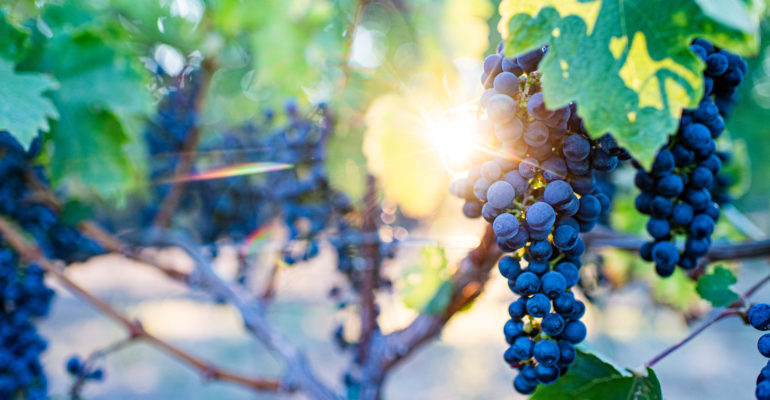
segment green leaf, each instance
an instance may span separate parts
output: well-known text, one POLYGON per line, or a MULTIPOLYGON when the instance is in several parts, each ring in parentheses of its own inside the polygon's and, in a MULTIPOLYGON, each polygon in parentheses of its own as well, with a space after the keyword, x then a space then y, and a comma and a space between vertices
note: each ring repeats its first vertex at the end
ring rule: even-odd
POLYGON ((62 208, 59 217, 64 224, 71 225, 75 225, 84 220, 92 217, 93 211, 91 205, 85 203, 74 199, 66 202, 62 208))
POLYGON ((739 295, 729 287, 738 281, 732 271, 722 266, 717 266, 712 272, 702 276, 697 282, 696 289, 699 295, 704 299, 710 302, 715 307, 724 307, 739 299, 739 295))
POLYGON ((579 350, 576 360, 569 368, 568 372, 551 385, 541 385, 529 400, 614 400, 618 399, 633 400, 662 400, 662 395, 660 384, 653 370, 649 367, 642 373, 627 370, 621 371, 609 363, 602 360, 594 354, 587 353, 579 350))
POLYGON ((453 287, 447 268, 448 262, 443 248, 436 246, 422 248, 420 262, 405 270, 402 280, 406 284, 402 290, 402 300, 408 308, 432 314, 441 314, 446 308, 451 298, 453 287))
MULTIPOLYGON (((62 74, 59 78, 61 93, 66 93, 67 97, 62 99, 71 104, 96 107, 112 111, 118 116, 123 124, 127 124, 135 115, 148 115, 152 110, 153 99, 145 85, 146 77, 137 66, 131 64, 126 55, 118 54, 94 32, 85 32, 73 36, 71 40, 59 47, 53 52, 54 56, 62 55, 70 52, 74 54, 86 54, 95 56, 88 65, 84 65, 62 74)), ((135 137, 139 134, 140 130, 127 131, 131 137, 135 137)))
POLYGON ((646 271, 645 276, 646 280, 648 280, 652 290, 652 296, 657 303, 666 305, 685 314, 691 312, 699 305, 701 298, 696 291, 696 283, 681 269, 677 269, 668 279, 659 279, 659 277, 654 271, 655 269, 653 264, 642 262, 643 267, 646 271))
POLYGON ((5 130, 9 132, 27 149, 33 139, 38 136, 39 131, 49 131, 49 125, 48 118, 57 118, 58 114, 54 104, 43 93, 56 88, 56 81, 45 75, 37 73, 16 73, 12 62, 0 59, 0 130, 5 130))
POLYGON ((689 48, 690 41, 699 37, 741 54, 757 51, 758 43, 758 22, 744 3, 738 0, 719 1, 719 9, 730 9, 718 18, 713 16, 708 1, 628 0, 559 1, 551 0, 504 0, 499 8, 502 16, 499 28, 506 39, 506 54, 516 54, 547 44, 550 48, 539 68, 543 75, 542 85, 546 104, 551 108, 559 108, 574 100, 578 105, 578 112, 593 137, 609 132, 641 162, 649 167, 657 150, 676 129, 683 108, 695 108, 703 94, 702 72, 705 65, 689 48))
POLYGON ((443 313, 449 305, 451 300, 451 296, 454 288, 453 282, 449 280, 444 280, 429 302, 424 308, 425 312, 432 315, 439 315, 443 313))
POLYGON ((51 137, 54 149, 50 163, 50 173, 53 180, 63 184, 81 184, 86 187, 85 191, 75 190, 72 194, 83 198, 92 192, 104 198, 122 198, 126 190, 133 186, 132 166, 122 147, 128 142, 128 138, 118 117, 113 113, 107 110, 96 111, 85 106, 72 105, 57 98, 62 117, 53 126, 51 137))
POLYGON ((127 29, 88 5, 70 2, 62 5, 45 5, 41 19, 53 34, 48 36, 40 33, 33 35, 34 45, 28 56, 19 66, 25 70, 44 71, 54 76, 60 84, 60 90, 51 97, 62 117, 53 125, 48 138, 51 142, 50 167, 52 181, 56 187, 69 186, 68 194, 81 198, 95 195, 121 201, 128 190, 138 188, 137 180, 144 161, 144 153, 128 153, 129 142, 139 142, 145 121, 153 109, 153 99, 149 91, 149 73, 141 64, 137 46, 131 46, 131 37, 127 29))
POLYGON ((0 58, 13 61, 18 61, 24 56, 29 45, 29 33, 21 28, 13 25, 9 20, 4 9, 0 8, 0 39, 0 58))

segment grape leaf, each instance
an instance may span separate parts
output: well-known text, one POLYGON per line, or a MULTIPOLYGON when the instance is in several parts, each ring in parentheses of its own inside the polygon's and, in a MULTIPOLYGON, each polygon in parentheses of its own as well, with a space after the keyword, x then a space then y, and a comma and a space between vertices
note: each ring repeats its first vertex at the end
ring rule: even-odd
POLYGON ((622 371, 593 354, 578 350, 577 358, 569 368, 567 373, 559 378, 556 383, 549 385, 541 385, 529 400, 614 400, 618 399, 635 400, 662 400, 662 395, 660 384, 654 372, 650 367, 645 370, 646 376, 641 373, 633 373, 628 370, 622 371))
POLYGON ((153 100, 148 89, 147 72, 140 63, 136 48, 131 47, 129 34, 124 28, 107 18, 100 18, 97 11, 83 4, 68 3, 64 5, 46 5, 42 18, 54 36, 35 34, 35 47, 21 65, 28 70, 45 71, 54 76, 60 84, 60 89, 52 98, 61 115, 60 121, 52 125, 50 169, 52 180, 56 187, 75 184, 88 190, 68 190, 69 194, 78 197, 87 197, 95 194, 101 197, 121 200, 127 191, 137 187, 136 182, 144 160, 126 151, 126 146, 130 141, 138 142, 144 124, 138 123, 151 113, 153 100))
POLYGON ((55 80, 43 74, 26 72, 22 73, 16 73, 12 62, 0 58, 0 129, 10 132, 24 147, 28 148, 33 139, 38 136, 39 131, 48 131, 50 127, 48 118, 58 118, 58 113, 50 99, 42 93, 54 89, 57 85, 55 80))
POLYGON ((403 303, 409 308, 434 314, 441 314, 449 303, 453 286, 447 269, 448 263, 443 247, 424 247, 421 252, 420 261, 404 271, 404 276, 402 280, 405 284, 401 294, 403 303))
POLYGON ((587 130, 595 137, 609 132, 643 164, 649 167, 657 150, 676 129, 683 108, 696 108, 703 93, 702 71, 706 65, 689 49, 690 42, 699 36, 740 54, 754 52, 758 46, 758 22, 744 2, 737 0, 720 0, 719 9, 731 10, 718 18, 714 17, 712 1, 700 0, 669 1, 665 0, 601 0, 577 1, 532 0, 528 1, 504 0, 500 6, 501 20, 499 28, 506 41, 506 54, 516 54, 547 44, 550 48, 539 68, 543 75, 543 90, 546 103, 550 108, 562 107, 574 100, 578 105, 578 113, 583 119, 587 130))
POLYGON ((96 32, 88 31, 74 35, 55 49, 53 57, 69 53, 74 54, 86 54, 92 57, 88 65, 82 65, 66 71, 55 70, 61 86, 60 92, 67 93, 66 101, 73 104, 89 105, 111 110, 122 120, 128 119, 133 115, 146 115, 151 112, 153 100, 149 92, 145 87, 146 77, 137 65, 132 65, 128 57, 116 53, 96 32))
POLYGON ((718 266, 711 272, 703 276, 697 281, 696 289, 699 295, 704 299, 708 301, 715 307, 724 307, 739 299, 739 295, 729 287, 738 281, 732 271, 722 266, 718 266))
MULTIPOLYGON (((70 104, 59 100, 57 103, 62 116, 53 126, 51 137, 55 147, 50 163, 51 179, 61 184, 76 182, 105 198, 121 198, 133 182, 133 176, 129 172, 132 167, 128 158, 121 149, 128 142, 128 138, 118 117, 113 113, 107 110, 96 111, 88 107, 70 104)), ((75 191, 78 198, 89 194, 80 191, 75 191)))
POLYGON ((29 45, 29 33, 21 28, 14 26, 8 19, 5 9, 0 9, 0 38, 4 38, 0 43, 0 58, 13 61, 18 61, 23 57, 29 45))

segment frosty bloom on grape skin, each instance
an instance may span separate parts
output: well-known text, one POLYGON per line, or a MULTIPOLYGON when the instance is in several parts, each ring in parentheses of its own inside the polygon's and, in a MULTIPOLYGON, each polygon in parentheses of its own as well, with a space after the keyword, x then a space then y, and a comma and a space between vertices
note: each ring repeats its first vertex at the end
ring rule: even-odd
POLYGON ((578 283, 581 258, 586 247, 578 233, 590 231, 601 217, 609 211, 611 199, 596 186, 595 171, 612 171, 627 155, 608 134, 595 141, 590 138, 577 114, 575 104, 556 110, 547 109, 540 91, 538 64, 547 49, 542 48, 517 57, 507 57, 500 53, 486 57, 482 79, 486 89, 479 103, 488 117, 478 124, 479 134, 485 141, 481 147, 490 151, 479 151, 472 157, 473 164, 467 175, 452 184, 452 192, 466 201, 462 211, 470 218, 481 216, 492 225, 499 247, 508 254, 499 261, 499 270, 508 281, 509 289, 520 297, 509 305, 509 321, 504 324, 504 336, 510 347, 504 353, 504 361, 520 371, 512 383, 517 392, 530 395, 541 384, 551 384, 564 374, 575 358, 575 345, 585 339, 587 329, 580 319, 585 311, 585 305, 573 295, 572 287, 578 283))

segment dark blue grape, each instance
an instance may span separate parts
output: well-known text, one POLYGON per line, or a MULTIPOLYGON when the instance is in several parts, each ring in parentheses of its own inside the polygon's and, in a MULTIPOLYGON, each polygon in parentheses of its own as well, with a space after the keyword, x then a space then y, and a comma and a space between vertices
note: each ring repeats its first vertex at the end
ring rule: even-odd
POLYGON ((652 249, 652 258, 655 263, 662 266, 673 268, 679 260, 679 252, 675 244, 667 241, 662 241, 654 245, 652 249))
POLYGON ((505 124, 496 124, 494 127, 495 136, 501 141, 517 140, 522 136, 524 129, 523 123, 519 118, 514 118, 505 124))
POLYGON ((515 286, 519 293, 523 295, 530 295, 534 294, 538 292, 540 288, 540 280, 539 276, 532 272, 528 271, 525 271, 518 275, 515 281, 515 286))
POLYGON ((529 124, 524 133, 524 139, 526 143, 530 146, 536 147, 541 146, 548 141, 549 134, 549 130, 547 126, 541 122, 537 121, 529 124))
POLYGON ((554 207, 557 207, 569 201, 574 197, 573 190, 569 183, 562 180, 557 180, 549 183, 546 187, 544 193, 544 198, 545 202, 554 207))
MULTIPOLYGON (((549 159, 542 163, 541 168, 543 171, 543 178, 548 182, 552 182, 557 180, 564 179, 567 175, 567 165, 562 158, 553 157, 549 159)), ((571 195, 571 189, 570 192, 571 195)))
POLYGON ((711 244, 707 238, 697 238, 689 237, 685 243, 685 254, 691 257, 695 258, 704 256, 707 254, 711 244))
POLYGON ((586 327, 581 321, 577 320, 573 320, 568 322, 562 334, 563 339, 573 344, 581 343, 585 338, 587 334, 586 327))
POLYGON ((758 383, 755 390, 755 395, 757 400, 770 400, 770 381, 765 380, 758 383))
POLYGON ((667 174, 659 178, 656 187, 657 191, 660 195, 665 196, 671 198, 678 196, 683 190, 684 186, 683 182, 680 176, 676 174, 667 174))
POLYGON ((548 204, 544 202, 538 202, 529 207, 529 208, 526 212, 526 220, 529 227, 535 229, 550 230, 556 219, 556 215, 552 207, 548 204))
POLYGON ((521 297, 509 305, 509 314, 511 318, 516 319, 521 319, 526 313, 526 306, 527 298, 521 297))
POLYGON ((563 330, 565 325, 565 321, 561 315, 557 313, 551 313, 546 315, 541 322, 541 328, 548 336, 554 337, 560 334, 563 330))
POLYGON ((529 114, 538 120, 542 121, 547 119, 553 115, 553 112, 547 109, 545 105, 542 92, 539 92, 534 94, 528 99, 527 104, 527 110, 529 114))
POLYGON ((503 176, 503 180, 508 183, 513 187, 515 192, 517 196, 525 193, 529 185, 528 181, 521 176, 518 171, 510 171, 503 176))
POLYGON ((499 215, 503 213, 503 211, 494 207, 489 203, 484 203, 481 210, 481 216, 488 222, 492 223, 499 215))
POLYGON ((536 70, 539 64, 546 52, 546 48, 539 48, 518 56, 516 59, 518 64, 524 72, 530 73, 536 70))
POLYGON ((508 256, 501 258, 498 264, 499 269, 502 276, 509 279, 514 278, 522 271, 521 266, 518 259, 508 256))
POLYGON ((513 354, 517 359, 523 360, 531 358, 534 345, 534 342, 530 338, 526 337, 519 337, 515 339, 515 340, 512 346, 511 346, 513 354))
POLYGON ((518 76, 510 72, 500 72, 495 78, 493 82, 494 89, 498 92, 512 97, 516 95, 519 90, 519 81, 518 76))
POLYGON ((548 314, 551 308, 551 303, 547 296, 541 293, 535 293, 531 298, 527 300, 526 308, 529 315, 537 318, 541 318, 548 314))
POLYGON ((568 250, 572 248, 576 245, 579 238, 579 231, 572 226, 568 225, 563 225, 558 227, 554 230, 553 237, 553 242, 556 247, 560 250, 568 250))
POLYGON ((715 224, 712 218, 705 214, 697 214, 693 219, 690 225, 689 230, 694 237, 699 238, 711 236, 715 228, 715 224))
POLYGON ((660 239, 666 238, 670 233, 670 226, 668 220, 665 219, 651 218, 648 222, 646 226, 647 231, 653 238, 660 239))
POLYGON ((551 271, 544 274, 541 279, 541 289, 542 293, 546 294, 550 298, 556 298, 560 296, 560 294, 564 292, 567 286, 567 281, 562 273, 555 271, 551 271))
POLYGON ((486 58, 483 64, 484 73, 488 75, 495 76, 501 72, 502 72, 502 57, 496 55, 491 55, 486 58))
POLYGON ((511 238, 517 233, 519 228, 519 224, 518 220, 514 215, 507 213, 503 213, 496 217, 493 224, 493 229, 496 236, 504 240, 511 238))
POLYGON ((560 375, 560 371, 558 367, 551 365, 540 364, 535 367, 535 371, 538 381, 543 384, 550 384, 554 383, 558 379, 560 375))
POLYGON ((692 206, 686 203, 681 202, 677 204, 672 211, 671 218, 672 222, 676 224, 681 226, 685 226, 689 225, 692 220, 694 216, 694 212, 692 206))
POLYGON ((539 169, 539 164, 537 160, 529 157, 524 159, 519 163, 518 170, 519 173, 522 178, 529 179, 533 178, 537 173, 539 169))
POLYGON ((553 270, 563 276, 567 287, 571 287, 577 284, 579 280, 579 271, 576 265, 572 263, 567 261, 563 261, 557 265, 553 270))
POLYGON ((664 149, 657 154, 652 166, 652 171, 653 175, 662 176, 667 174, 673 171, 675 165, 673 155, 668 149, 664 149))
POLYGON ((757 346, 760 353, 761 354, 766 357, 770 358, 770 334, 764 334, 759 340, 757 346))
POLYGON ((559 340, 558 344, 560 351, 559 364, 567 365, 574 361, 576 357, 576 351, 573 345, 569 342, 564 340, 559 340))
POLYGON ((466 217, 471 218, 477 218, 481 216, 482 212, 482 203, 475 201, 469 201, 464 203, 463 208, 463 213, 466 217))
POLYGON ((552 340, 545 339, 547 340, 542 340, 535 343, 533 350, 533 355, 536 361, 541 365, 552 366, 558 362, 560 354, 560 350, 558 344, 552 340))
POLYGON ((748 316, 749 323, 756 329, 764 331, 770 330, 770 305, 764 303, 760 303, 754 305, 749 309, 748 316))
POLYGON ((516 391, 522 394, 526 395, 531 394, 536 390, 537 386, 537 382, 526 379, 522 374, 518 374, 514 380, 513 385, 516 391))
POLYGON ((661 196, 656 196, 650 204, 649 210, 652 217, 660 219, 667 219, 671 214, 673 210, 674 206, 673 202, 669 199, 661 196))
POLYGON ((574 296, 571 292, 567 292, 562 294, 553 301, 554 309, 559 314, 563 315, 571 313, 574 309, 575 301, 574 296))
POLYGON ((571 135, 564 141, 563 148, 563 153, 568 160, 575 161, 580 161, 585 159, 589 156, 591 148, 590 143, 583 137, 579 135, 571 135))
POLYGON ((514 200, 516 193, 512 185, 505 181, 498 181, 490 185, 486 195, 487 200, 490 205, 498 209, 502 209, 509 205, 514 200))
POLYGON ((595 196, 591 195, 585 195, 580 198, 580 206, 577 215, 579 219, 587 221, 595 221, 599 216, 601 212, 601 205, 599 201, 595 196))

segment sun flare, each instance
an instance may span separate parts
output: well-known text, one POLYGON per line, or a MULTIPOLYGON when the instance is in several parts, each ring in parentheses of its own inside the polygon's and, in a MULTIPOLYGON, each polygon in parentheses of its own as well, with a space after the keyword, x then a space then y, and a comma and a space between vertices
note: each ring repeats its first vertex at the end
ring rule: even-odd
POLYGON ((476 107, 466 106, 468 107, 458 107, 438 113, 426 119, 425 124, 426 128, 424 131, 429 141, 431 150, 438 152, 439 156, 447 171, 453 175, 459 174, 468 168, 471 156, 480 149, 480 137, 477 132, 476 107))

